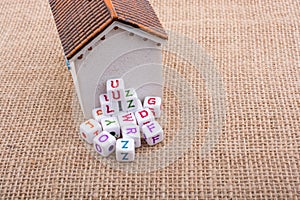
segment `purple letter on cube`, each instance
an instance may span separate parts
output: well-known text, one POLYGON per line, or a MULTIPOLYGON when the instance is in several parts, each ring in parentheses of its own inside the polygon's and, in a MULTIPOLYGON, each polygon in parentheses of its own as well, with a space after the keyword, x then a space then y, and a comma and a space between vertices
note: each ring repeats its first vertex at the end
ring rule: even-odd
POLYGON ((98 138, 99 142, 103 142, 107 141, 108 137, 109 139, 108 135, 104 134, 106 135, 102 135, 99 139, 98 138))
POLYGON ((157 139, 158 141, 159 139, 159 135, 157 135, 153 137, 152 136, 153 144, 155 144, 157 139))
POLYGON ((151 124, 147 125, 147 127, 152 134, 153 130, 154 129, 155 129, 154 123, 149 123, 151 124))
POLYGON ((97 151, 101 153, 102 151, 101 147, 97 144, 95 146, 97 151))

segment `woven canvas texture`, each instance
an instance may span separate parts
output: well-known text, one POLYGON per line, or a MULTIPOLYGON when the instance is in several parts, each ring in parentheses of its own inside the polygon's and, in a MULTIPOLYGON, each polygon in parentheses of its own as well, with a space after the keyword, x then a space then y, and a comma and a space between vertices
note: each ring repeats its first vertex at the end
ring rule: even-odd
POLYGON ((163 126, 166 138, 164 142, 154 147, 147 147, 143 142, 143 147, 137 150, 137 162, 123 165, 118 163, 111 157, 104 159, 96 156, 89 146, 85 145, 78 137, 79 124, 83 121, 71 76, 65 64, 62 48, 48 2, 44 0, 0 0, 0 135, 0 199, 300 199, 300 193, 300 134, 300 6, 298 1, 288 0, 243 1, 223 0, 186 1, 178 0, 150 0, 169 36, 169 41, 164 47, 163 55, 164 75, 164 113, 160 122, 163 126))

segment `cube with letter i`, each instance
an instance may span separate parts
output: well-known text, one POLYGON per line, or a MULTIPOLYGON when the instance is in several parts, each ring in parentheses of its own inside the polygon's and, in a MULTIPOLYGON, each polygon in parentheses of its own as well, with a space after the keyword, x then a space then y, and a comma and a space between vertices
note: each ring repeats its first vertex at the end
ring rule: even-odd
POLYGON ((142 127, 142 129, 144 136, 145 141, 146 139, 147 144, 151 146, 156 144, 164 140, 164 134, 162 128, 159 124, 158 122, 154 121, 151 122, 146 124, 142 127))
POLYGON ((101 119, 101 124, 103 128, 103 130, 104 130, 108 132, 112 135, 116 137, 120 137, 120 127, 117 117, 108 117, 101 119))
POLYGON ((144 102, 144 108, 149 108, 152 112, 155 118, 159 118, 161 116, 161 112, 162 102, 160 97, 156 97, 148 96, 149 97, 145 97, 144 102))
POLYGON ((146 108, 135 112, 136 119, 138 124, 140 127, 140 128, 145 124, 149 122, 154 121, 154 117, 153 114, 149 108, 146 108))
POLYGON ((130 113, 123 113, 118 115, 118 120, 121 127, 127 125, 135 125, 137 124, 135 116, 133 112, 128 112, 130 113))
POLYGON ((110 101, 109 96, 106 94, 101 94, 99 97, 101 108, 103 112, 103 115, 108 116, 110 116, 119 112, 119 106, 117 101, 110 101))
POLYGON ((135 125, 131 125, 133 124, 130 125, 122 126, 121 130, 123 138, 129 138, 133 139, 135 144, 135 148, 136 148, 141 146, 141 141, 140 130, 139 126, 135 125))
POLYGON ((101 108, 96 108, 92 110, 92 115, 94 119, 100 123, 102 118, 104 118, 105 117, 101 108))
POLYGON ((103 131, 97 136, 93 139, 94 149, 95 147, 96 152, 102 156, 106 157, 112 153, 113 152, 114 152, 116 145, 116 138, 106 131, 103 131))
POLYGON ((111 101, 122 101, 120 100, 125 99, 125 90, 124 83, 123 79, 119 79, 121 78, 117 79, 111 79, 107 80, 107 90, 108 96, 111 101))
POLYGON ((135 151, 134 140, 130 138, 121 138, 123 139, 118 139, 116 143, 116 157, 117 161, 124 162, 129 162, 134 160, 135 156, 135 151))
POLYGON ((100 124, 95 120, 94 119, 90 119, 80 125, 80 134, 83 139, 90 144, 94 143, 93 142, 94 137, 98 135, 102 130, 102 128, 100 124))

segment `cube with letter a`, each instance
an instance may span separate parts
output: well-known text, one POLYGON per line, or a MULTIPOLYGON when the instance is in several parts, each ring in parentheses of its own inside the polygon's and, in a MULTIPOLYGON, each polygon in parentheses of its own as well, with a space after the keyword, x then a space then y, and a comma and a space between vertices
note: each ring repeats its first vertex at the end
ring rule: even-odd
POLYGON ((146 139, 147 144, 151 146, 161 142, 164 138, 164 134, 162 128, 157 121, 153 121, 148 123, 144 125, 143 125, 142 129, 144 137, 145 141, 146 139))
POLYGON ((125 90, 124 83, 123 79, 119 78, 117 79, 111 79, 107 80, 107 90, 108 96, 111 101, 120 101, 124 99, 125 99, 125 90))
POLYGON ((89 119, 80 125, 80 134, 83 139, 90 144, 94 143, 93 142, 94 137, 98 135, 102 130, 102 128, 100 124, 95 120, 93 119, 89 119))
POLYGON ((144 103, 144 108, 149 108, 152 112, 155 118, 159 118, 161 116, 161 112, 162 102, 160 97, 147 96, 146 98, 145 96, 144 103))

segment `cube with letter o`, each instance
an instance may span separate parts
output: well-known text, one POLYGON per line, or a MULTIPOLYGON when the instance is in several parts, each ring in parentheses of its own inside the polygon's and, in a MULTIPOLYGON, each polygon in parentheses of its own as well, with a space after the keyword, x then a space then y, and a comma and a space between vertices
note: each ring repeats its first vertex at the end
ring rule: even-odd
POLYGON ((110 155, 113 151, 114 152, 116 145, 116 138, 106 131, 103 131, 97 136, 93 139, 94 149, 95 147, 96 152, 102 156, 106 157, 110 155))

